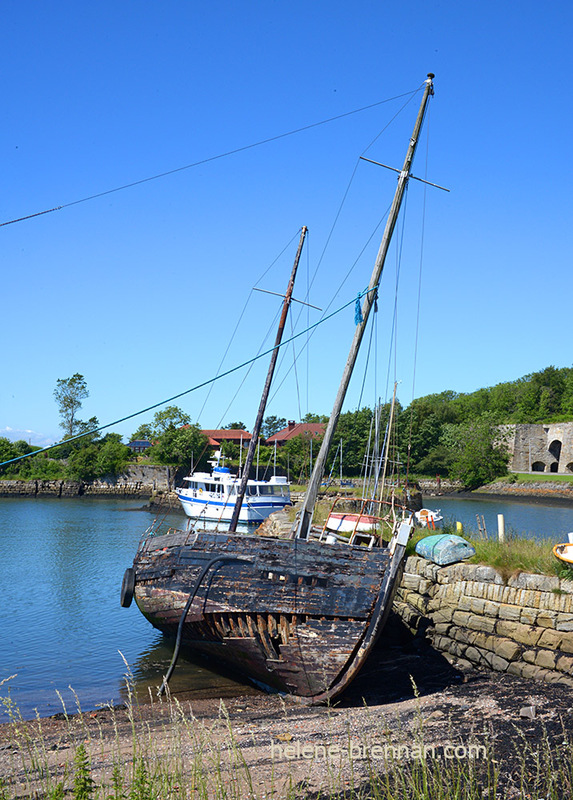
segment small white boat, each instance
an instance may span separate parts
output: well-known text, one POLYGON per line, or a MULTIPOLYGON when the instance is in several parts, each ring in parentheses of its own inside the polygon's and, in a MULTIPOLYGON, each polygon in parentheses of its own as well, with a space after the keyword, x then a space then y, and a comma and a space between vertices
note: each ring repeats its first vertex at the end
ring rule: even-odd
MULTIPOLYGON (((214 467, 211 473, 195 472, 183 479, 190 485, 175 489, 186 515, 196 520, 223 521, 230 522, 237 497, 237 489, 241 480, 231 473, 228 467, 214 467)), ((286 477, 274 476, 268 481, 249 480, 239 518, 239 523, 260 523, 272 513, 283 508, 291 503, 289 487, 286 477)))
POLYGON ((434 510, 423 508, 422 509, 414 513, 416 525, 420 527, 426 527, 431 529, 435 529, 442 526, 443 521, 443 517, 440 512, 440 510, 434 510))
POLYGON ((330 531, 345 533, 351 533, 355 531, 362 532, 369 532, 376 529, 379 522, 379 518, 368 514, 346 513, 342 512, 338 513, 331 512, 327 518, 326 529, 330 531))

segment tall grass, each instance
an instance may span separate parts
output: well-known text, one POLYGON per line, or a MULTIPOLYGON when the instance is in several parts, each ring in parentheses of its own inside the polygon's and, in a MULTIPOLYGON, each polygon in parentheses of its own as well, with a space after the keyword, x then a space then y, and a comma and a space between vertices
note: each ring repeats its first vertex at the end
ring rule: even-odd
MULTIPOLYGON (((556 576, 562 579, 573 580, 573 570, 554 556, 552 551, 553 545, 547 541, 528 538, 519 535, 507 527, 505 541, 501 542, 492 536, 483 536, 470 529, 464 529, 461 534, 475 548, 476 555, 468 559, 465 562, 493 566, 506 580, 511 576, 523 572, 556 576)), ((415 555, 415 545, 423 538, 429 535, 442 533, 460 535, 454 523, 447 521, 440 530, 416 529, 409 542, 406 555, 415 555)))
MULTIPOLYGON (((320 753, 303 762, 272 756, 271 741, 294 745, 297 737, 273 733, 271 718, 262 720, 262 730, 237 731, 222 702, 216 719, 200 720, 170 696, 146 706, 145 714, 137 703, 130 678, 126 713, 105 706, 106 730, 94 712, 70 714, 63 704, 63 724, 55 735, 48 720, 24 721, 9 697, 0 698, 10 717, 1 740, 10 744, 0 746, 0 800, 35 798, 46 800, 182 800, 193 798, 220 800, 253 800, 319 798, 369 798, 373 800, 491 800, 501 797, 570 798, 573 786, 573 748, 566 732, 560 732, 557 747, 546 733, 540 740, 524 739, 517 730, 512 745, 505 741, 503 759, 496 751, 500 739, 484 729, 464 741, 451 723, 429 729, 418 704, 412 721, 390 725, 378 709, 361 708, 363 727, 348 719, 345 728, 327 708, 316 721, 320 731, 297 734, 307 741, 319 739, 318 750, 336 742, 337 753, 324 759, 320 753)), ((290 723, 285 706, 284 719, 274 720, 286 731, 290 723)))

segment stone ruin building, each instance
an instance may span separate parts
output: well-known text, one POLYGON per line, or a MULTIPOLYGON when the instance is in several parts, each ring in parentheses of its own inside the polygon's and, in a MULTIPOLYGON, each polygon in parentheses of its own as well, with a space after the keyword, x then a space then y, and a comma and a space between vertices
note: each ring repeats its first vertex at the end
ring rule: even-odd
POLYGON ((536 472, 569 474, 573 473, 573 421, 564 423, 540 424, 521 424, 502 426, 508 435, 506 443, 511 455, 509 469, 514 472, 536 472))

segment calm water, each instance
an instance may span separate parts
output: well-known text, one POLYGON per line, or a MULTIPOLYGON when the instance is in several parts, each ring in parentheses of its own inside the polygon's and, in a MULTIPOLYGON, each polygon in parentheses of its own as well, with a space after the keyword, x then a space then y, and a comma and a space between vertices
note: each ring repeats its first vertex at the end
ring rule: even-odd
MULTIPOLYGON (((134 603, 128 610, 119 606, 119 592, 124 571, 131 564, 140 537, 152 520, 150 513, 141 509, 141 501, 90 499, 0 499, 0 591, 0 681, 13 675, 17 676, 0 686, 0 697, 11 696, 25 717, 52 714, 63 710, 57 692, 61 694, 69 710, 76 710, 76 699, 69 687, 73 688, 84 711, 102 704, 123 701, 126 669, 121 652, 131 668, 139 691, 146 692, 148 686, 158 686, 170 660, 173 646, 144 619, 134 603)), ((442 497, 427 499, 426 506, 440 509, 448 517, 476 530, 476 512, 484 515, 488 530, 495 535, 498 513, 504 513, 507 526, 522 534, 560 541, 573 529, 573 507, 442 497)), ((195 695, 228 696, 245 692, 245 686, 207 670, 204 663, 180 658, 170 685, 174 692, 190 689, 195 695)), ((183 513, 172 515, 171 524, 183 525, 183 513)), ((0 720, 8 718, 0 703, 0 720)))
MULTIPOLYGON (((170 661, 173 646, 145 620, 134 603, 129 609, 120 608, 119 593, 124 571, 132 562, 139 539, 152 520, 151 513, 141 509, 141 501, 90 499, 22 498, 0 499, 0 591, 0 680, 17 675, 0 687, 0 697, 11 696, 25 717, 33 716, 36 708, 42 716, 63 710, 56 691, 61 693, 68 708, 75 711, 76 700, 69 686, 73 687, 83 709, 89 710, 102 703, 123 701, 126 668, 121 652, 132 670, 139 690, 146 691, 147 685, 158 685, 170 661)), ((186 685, 203 694, 229 695, 241 691, 240 685, 180 658, 171 683, 175 691, 186 685)), ((185 519, 182 513, 173 515, 173 523, 181 526, 185 519)), ((6 719, 3 704, 0 708, 0 720, 6 719)))
POLYGON ((477 531, 476 514, 483 515, 488 533, 497 536, 497 517, 500 513, 504 515, 506 531, 511 530, 523 537, 549 540, 553 544, 567 540, 567 533, 573 531, 573 505, 552 503, 513 501, 505 501, 500 499, 470 498, 460 498, 456 496, 424 497, 424 506, 433 509, 440 509, 446 521, 460 521, 466 529, 477 531))

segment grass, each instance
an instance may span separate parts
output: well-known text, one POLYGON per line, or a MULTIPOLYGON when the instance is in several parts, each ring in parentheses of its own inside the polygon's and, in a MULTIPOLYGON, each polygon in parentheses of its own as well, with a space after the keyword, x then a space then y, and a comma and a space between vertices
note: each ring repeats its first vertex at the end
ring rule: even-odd
MULTIPOLYGON (((392 724, 377 710, 362 709, 365 725, 359 729, 335 722, 339 711, 324 709, 322 732, 275 733, 266 719, 246 733, 236 728, 222 703, 216 719, 200 720, 169 696, 143 717, 130 689, 126 721, 118 719, 112 706, 107 709, 112 718, 106 735, 94 712, 70 714, 64 707, 65 723, 56 735, 48 730, 49 720, 23 721, 9 698, 0 698, 10 715, 8 747, 2 746, 0 753, 9 755, 0 777, 0 800, 48 800, 138 800, 252 800, 320 798, 324 800, 491 800, 502 797, 560 799, 573 792, 573 746, 565 729, 552 741, 548 734, 530 741, 518 731, 509 745, 476 724, 466 740, 447 719, 433 735, 428 730, 418 700, 412 717, 392 724), (308 745, 314 739, 307 761, 285 758, 286 746, 308 745), (503 744, 503 755, 496 751, 503 744)), ((287 730, 293 727, 286 710, 279 722, 287 730)))
MULTIPOLYGON (((523 572, 555 576, 561 579, 573 580, 573 569, 567 566, 552 554, 552 545, 545 541, 521 537, 506 529, 506 540, 500 543, 497 538, 487 538, 479 535, 472 531, 464 530, 461 535, 475 547, 476 554, 465 562, 493 566, 506 581, 510 576, 523 572)), ((431 534, 427 529, 415 529, 407 548, 407 555, 415 555, 415 546, 419 540, 431 534)), ((446 524, 437 533, 459 534, 454 524, 446 524)))
POLYGON ((550 473, 511 473, 510 475, 498 480, 511 483, 513 474, 517 477, 517 482, 552 482, 573 483, 573 474, 569 475, 550 473))

